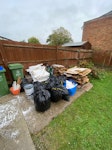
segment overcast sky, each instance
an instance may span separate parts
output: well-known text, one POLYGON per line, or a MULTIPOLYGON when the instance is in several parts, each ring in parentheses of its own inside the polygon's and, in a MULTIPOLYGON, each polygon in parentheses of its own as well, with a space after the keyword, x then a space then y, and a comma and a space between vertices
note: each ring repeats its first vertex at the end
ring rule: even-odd
POLYGON ((82 39, 82 31, 81 27, 83 26, 83 22, 93 19, 102 15, 112 10, 112 0, 0 0, 0 36, 3 36, 9 38, 13 40, 20 41, 24 40, 27 41, 27 39, 33 36, 37 37, 41 43, 45 44, 46 41, 48 37, 52 32, 54 30, 55 30, 60 27, 63 27, 69 31, 72 35, 74 42, 81 41, 82 39))

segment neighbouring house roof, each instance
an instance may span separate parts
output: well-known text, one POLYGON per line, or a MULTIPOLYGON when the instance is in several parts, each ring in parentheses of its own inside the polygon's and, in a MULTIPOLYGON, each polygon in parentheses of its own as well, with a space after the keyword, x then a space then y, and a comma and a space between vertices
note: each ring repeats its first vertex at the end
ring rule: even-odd
POLYGON ((83 46, 86 42, 87 44, 87 41, 84 41, 80 42, 74 42, 66 43, 62 45, 64 47, 69 46, 74 47, 77 46, 75 47, 79 46, 83 46))
POLYGON ((112 16, 112 11, 109 12, 99 17, 100 18, 102 18, 112 16))
POLYGON ((6 40, 13 41, 11 39, 1 36, 0 35, 0 40, 6 40))
POLYGON ((97 18, 95 18, 91 20, 85 22, 85 23, 88 22, 96 21, 97 20, 109 17, 112 17, 112 11, 109 11, 109 12, 97 18))

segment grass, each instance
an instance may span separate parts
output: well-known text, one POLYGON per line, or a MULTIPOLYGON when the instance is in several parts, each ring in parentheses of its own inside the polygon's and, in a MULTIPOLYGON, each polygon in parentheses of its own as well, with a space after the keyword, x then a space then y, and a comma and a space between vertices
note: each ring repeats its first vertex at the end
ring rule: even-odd
POLYGON ((32 138, 34 142, 37 149, 38 150, 112 150, 112 116, 111 118, 112 112, 112 72, 106 72, 102 73, 102 78, 99 80, 92 79, 91 81, 93 84, 93 88, 88 92, 84 94, 74 102, 61 114, 53 120, 51 122, 43 131, 36 135, 32 135, 32 138))

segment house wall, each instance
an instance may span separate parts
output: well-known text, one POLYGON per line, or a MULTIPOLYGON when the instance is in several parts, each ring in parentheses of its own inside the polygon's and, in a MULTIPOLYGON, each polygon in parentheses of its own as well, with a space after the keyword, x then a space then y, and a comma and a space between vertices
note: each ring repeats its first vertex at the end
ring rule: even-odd
POLYGON ((112 16, 110 16, 108 17, 95 19, 84 23, 83 32, 82 41, 89 41, 91 43, 92 47, 92 49, 99 50, 112 50, 112 16))

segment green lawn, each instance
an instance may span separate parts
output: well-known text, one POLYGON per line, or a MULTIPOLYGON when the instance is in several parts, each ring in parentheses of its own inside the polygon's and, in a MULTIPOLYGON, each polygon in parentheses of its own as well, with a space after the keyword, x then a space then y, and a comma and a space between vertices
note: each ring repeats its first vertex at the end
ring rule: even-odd
POLYGON ((68 107, 67 107, 65 111, 53 120, 51 122, 43 131, 36 135, 32 135, 32 138, 37 148, 37 150, 112 150, 112 72, 107 72, 102 74, 103 78, 98 80, 92 79, 93 87, 90 91, 85 93, 68 107))

